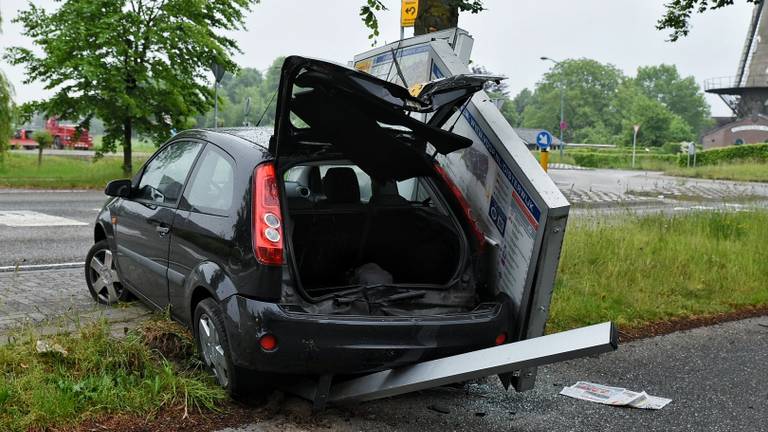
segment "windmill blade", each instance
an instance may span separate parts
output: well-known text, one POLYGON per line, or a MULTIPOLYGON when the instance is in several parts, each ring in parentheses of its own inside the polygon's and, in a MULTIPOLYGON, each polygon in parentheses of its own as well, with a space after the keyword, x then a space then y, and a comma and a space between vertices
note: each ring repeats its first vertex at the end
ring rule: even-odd
POLYGON ((747 64, 750 59, 750 55, 755 38, 761 19, 763 7, 763 1, 754 6, 751 23, 750 24, 736 75, 735 86, 740 88, 747 77, 744 76, 747 69, 747 64))

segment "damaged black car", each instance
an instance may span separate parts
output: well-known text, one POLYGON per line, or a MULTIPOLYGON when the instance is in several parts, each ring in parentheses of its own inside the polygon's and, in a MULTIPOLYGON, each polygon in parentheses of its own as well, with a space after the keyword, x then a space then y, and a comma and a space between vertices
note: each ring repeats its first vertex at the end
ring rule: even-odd
POLYGON ((434 156, 468 148, 473 141, 452 132, 451 123, 474 93, 495 76, 462 75, 425 84, 415 96, 405 88, 343 66, 296 56, 287 58, 282 69, 274 131, 257 128, 182 131, 161 147, 132 179, 111 181, 105 192, 112 197, 99 214, 84 273, 91 293, 99 303, 112 304, 133 295, 154 308, 169 308, 173 317, 192 329, 203 360, 230 394, 239 395, 269 382, 250 379, 255 371, 262 377, 309 375, 341 376, 371 372, 506 343, 511 299, 489 288, 485 238, 473 220, 470 207, 434 156))

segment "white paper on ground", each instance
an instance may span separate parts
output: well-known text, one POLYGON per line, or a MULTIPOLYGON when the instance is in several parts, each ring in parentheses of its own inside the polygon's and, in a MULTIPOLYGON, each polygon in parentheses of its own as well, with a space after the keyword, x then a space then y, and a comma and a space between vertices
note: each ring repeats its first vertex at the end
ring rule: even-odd
POLYGON ((572 386, 563 388, 560 394, 578 399, 610 405, 619 406, 627 406, 644 409, 661 409, 673 400, 671 399, 649 395, 645 392, 634 392, 623 388, 607 386, 588 382, 579 381, 572 386))

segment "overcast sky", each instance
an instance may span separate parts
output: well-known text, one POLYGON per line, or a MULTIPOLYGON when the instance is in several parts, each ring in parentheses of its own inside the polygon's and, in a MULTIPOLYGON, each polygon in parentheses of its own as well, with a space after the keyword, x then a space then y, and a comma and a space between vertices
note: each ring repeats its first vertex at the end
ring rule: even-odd
MULTIPOLYGON (((485 0, 487 11, 476 15, 462 14, 459 25, 470 32, 475 40, 473 60, 493 72, 506 75, 513 94, 525 87, 533 87, 551 65, 538 59, 543 55, 559 60, 584 57, 613 64, 632 76, 638 66, 664 63, 675 64, 683 75, 693 75, 700 84, 707 78, 734 75, 751 15, 751 5, 739 0, 736 5, 695 17, 691 34, 680 42, 666 42, 667 34, 654 29, 656 21, 663 13, 663 0, 485 0)), ((363 0, 262 0, 249 15, 246 24, 248 30, 234 35, 243 52, 235 58, 240 65, 264 69, 279 55, 299 54, 345 62, 356 54, 369 48, 368 32, 359 19, 358 12, 363 0)), ((21 29, 9 20, 26 6, 26 0, 0 0, 0 11, 4 20, 0 37, 0 51, 13 45, 31 46, 30 41, 20 35, 21 29)), ((0 67, 15 86, 17 103, 46 96, 42 84, 23 85, 24 71, 0 62, 0 67)), ((380 13, 382 32, 379 43, 396 40, 399 36, 399 0, 383 0, 390 10, 380 13)), ((719 98, 707 95, 714 115, 728 115, 729 111, 719 98)), ((35 0, 36 4, 51 8, 57 4, 51 0, 35 0)))

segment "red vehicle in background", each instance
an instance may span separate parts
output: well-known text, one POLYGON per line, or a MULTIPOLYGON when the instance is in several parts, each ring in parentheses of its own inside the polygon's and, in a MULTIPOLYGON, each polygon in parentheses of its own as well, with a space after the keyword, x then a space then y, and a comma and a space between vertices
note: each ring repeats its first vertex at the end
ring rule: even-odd
MULTIPOLYGON (((93 146, 93 140, 87 129, 82 129, 78 137, 75 125, 61 125, 55 117, 50 117, 45 124, 45 129, 52 135, 53 139, 52 147, 58 149, 68 148, 73 149, 91 149, 93 146)), ((34 149, 38 146, 37 142, 32 139, 33 130, 29 129, 17 129, 10 141, 11 148, 17 148, 34 149)))
POLYGON ((33 149, 37 147, 37 142, 32 139, 32 135, 34 131, 30 129, 17 129, 12 137, 9 142, 10 148, 15 149, 22 148, 29 150, 33 149))

